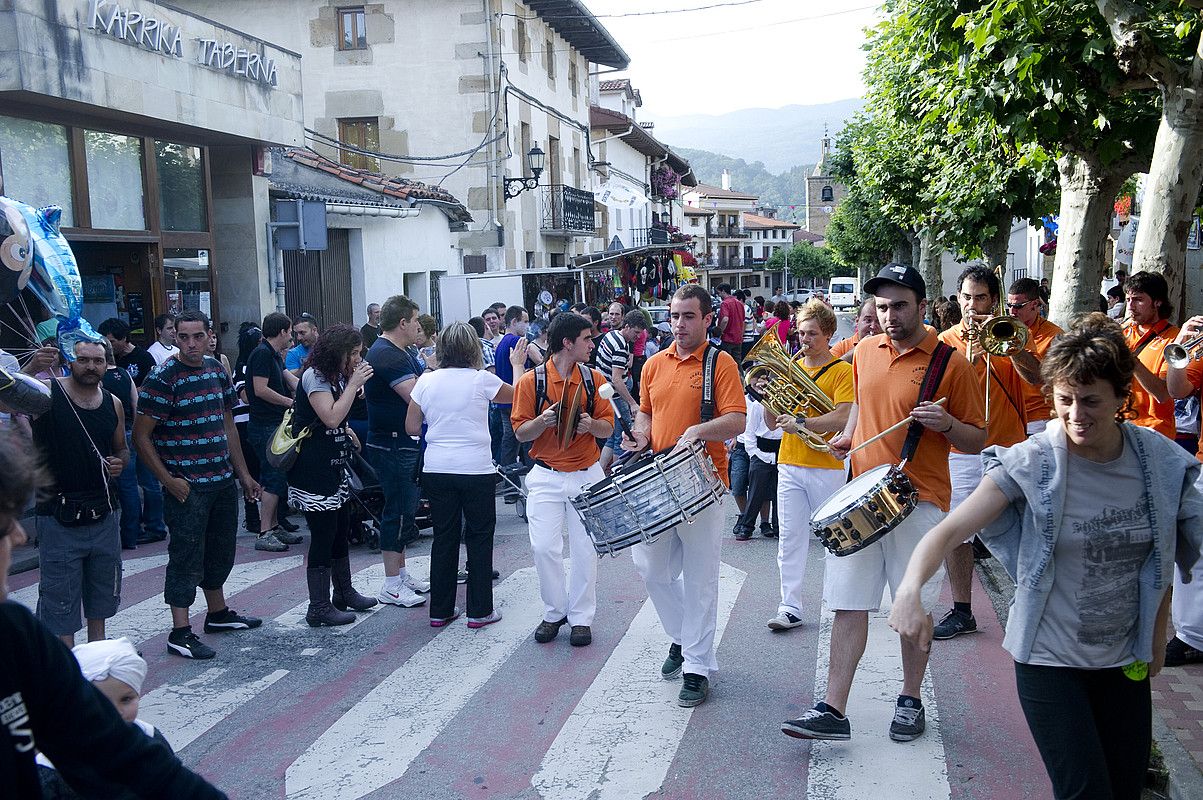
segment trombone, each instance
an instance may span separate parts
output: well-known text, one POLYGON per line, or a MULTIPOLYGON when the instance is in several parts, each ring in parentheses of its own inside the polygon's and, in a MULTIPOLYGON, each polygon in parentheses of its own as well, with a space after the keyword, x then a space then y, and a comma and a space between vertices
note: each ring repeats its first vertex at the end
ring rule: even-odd
MULTIPOLYGON (((994 315, 980 323, 969 322, 966 333, 966 357, 972 364, 975 343, 981 348, 985 355, 987 378, 985 391, 986 423, 989 423, 990 400, 991 394, 990 386, 991 356, 1011 357, 1026 347, 1030 337, 1030 329, 1015 317, 1006 314, 1003 304, 1003 281, 1005 277, 1005 267, 999 266, 993 270, 999 281, 999 303, 994 315)), ((1169 347, 1166 351, 1168 363, 1169 347)), ((1203 345, 1203 335, 1199 342, 1203 345)))
MULTIPOLYGON (((798 365, 781 344, 774 329, 763 334, 743 359, 743 363, 760 362, 745 373, 743 378, 745 387, 763 406, 776 416, 810 417, 830 413, 835 407, 833 402, 804 370, 798 365), (761 390, 756 390, 752 385, 763 375, 767 375, 770 382, 761 390)), ((828 439, 836 434, 820 434, 800 426, 798 434, 810 449, 822 452, 829 451, 828 439)))
POLYGON ((1166 363, 1170 366, 1177 369, 1184 369, 1191 361, 1203 358, 1203 333, 1199 333, 1180 344, 1172 343, 1165 347, 1163 353, 1166 363))

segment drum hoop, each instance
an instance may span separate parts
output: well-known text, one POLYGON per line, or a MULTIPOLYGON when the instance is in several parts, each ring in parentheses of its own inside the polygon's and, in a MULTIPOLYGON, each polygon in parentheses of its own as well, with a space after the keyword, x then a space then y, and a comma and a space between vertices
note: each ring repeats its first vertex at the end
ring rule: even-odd
POLYGON ((901 472, 895 464, 880 478, 868 487, 850 503, 840 507, 822 517, 812 516, 812 525, 825 525, 828 520, 841 519, 854 510, 859 508, 868 500, 869 496, 889 487, 893 482, 897 474, 901 472))

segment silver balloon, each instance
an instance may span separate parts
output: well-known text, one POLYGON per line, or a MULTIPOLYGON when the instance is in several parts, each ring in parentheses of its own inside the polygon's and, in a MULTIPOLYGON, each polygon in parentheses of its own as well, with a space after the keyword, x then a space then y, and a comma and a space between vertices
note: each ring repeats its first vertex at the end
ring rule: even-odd
POLYGON ((38 380, 19 372, 9 372, 0 366, 0 405, 10 412, 38 416, 47 412, 51 406, 50 389, 38 380))

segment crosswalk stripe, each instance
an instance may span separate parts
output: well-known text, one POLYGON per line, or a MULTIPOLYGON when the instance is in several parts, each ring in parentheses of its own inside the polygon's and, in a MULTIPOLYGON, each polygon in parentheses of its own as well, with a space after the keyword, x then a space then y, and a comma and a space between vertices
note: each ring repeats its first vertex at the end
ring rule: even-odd
MULTIPOLYGON (((352 579, 358 590, 374 598, 384 582, 384 567, 382 563, 376 563, 353 574, 352 579)), ((281 628, 290 629, 299 629, 306 628, 305 616, 308 608, 308 600, 297 605, 275 618, 274 623, 281 628)), ((373 614, 385 608, 387 604, 380 604, 364 612, 356 612, 356 620, 348 625, 336 626, 327 629, 336 633, 346 633, 365 621, 373 614)), ((413 570, 420 575, 428 574, 429 556, 407 557, 407 570, 413 570)))
MULTIPOLYGON (((891 600, 886 589, 880 612, 869 613, 869 630, 866 648, 858 667, 846 711, 852 723, 852 738, 848 741, 812 741, 807 796, 839 800, 860 800, 867 797, 886 796, 898 800, 933 800, 950 797, 946 760, 930 671, 925 674, 921 689, 926 718, 926 734, 911 742, 899 743, 889 739, 888 730, 901 685, 902 667, 899 638, 887 625, 891 600)), ((821 616, 814 696, 817 702, 824 696, 829 661, 831 632, 834 614, 824 609, 821 616)))
MULTIPOLYGON (((666 638, 651 601, 647 600, 544 756, 540 769, 530 781, 542 797, 558 800, 630 800, 643 797, 661 787, 694 710, 681 708, 675 703, 681 681, 663 681, 658 672, 666 650, 666 638)), ((718 624, 714 643, 718 646, 747 573, 724 563, 720 572, 718 624)))
MULTIPOLYGON (((158 555, 127 559, 122 562, 122 572, 123 580, 140 573, 166 565, 168 557, 166 553, 158 555)), ((38 596, 38 583, 10 593, 8 599, 23 605, 35 612, 38 596)))
POLYGON ((157 727, 177 752, 186 747, 251 699, 288 674, 288 670, 278 669, 255 681, 223 688, 219 680, 228 671, 224 668, 209 668, 196 677, 181 684, 161 687, 144 695, 139 703, 139 718, 157 727))
MULTIPOLYGON (((141 642, 159 634, 169 632, 171 628, 170 608, 164 603, 163 596, 159 594, 120 611, 106 622, 106 634, 111 638, 126 636, 135 642, 141 642)), ((299 566, 303 563, 303 557, 298 555, 250 562, 235 565, 223 587, 227 599, 236 594, 276 575, 299 566)))
POLYGON ((529 621, 543 614, 535 569, 529 566, 510 575, 494 589, 495 604, 505 617, 499 622, 479 630, 468 629, 462 618, 452 623, 373 689, 331 726, 286 770, 286 797, 310 800, 356 800, 402 777, 408 768, 530 634, 529 621))

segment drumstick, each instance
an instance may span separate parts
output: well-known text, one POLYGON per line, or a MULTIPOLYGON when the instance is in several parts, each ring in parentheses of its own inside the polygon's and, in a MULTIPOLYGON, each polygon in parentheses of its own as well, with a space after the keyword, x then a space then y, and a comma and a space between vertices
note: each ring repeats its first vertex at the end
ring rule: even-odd
POLYGON ((603 399, 608 401, 612 406, 615 418, 620 426, 625 435, 633 441, 635 440, 632 430, 620 413, 613 399, 616 392, 612 383, 605 383, 597 389, 597 394, 603 399))
MULTIPOLYGON (((908 417, 893 425, 878 434, 863 442, 861 444, 849 451, 849 456, 886 436, 911 422, 913 418, 908 417)), ((942 406, 947 401, 947 397, 943 397, 938 400, 930 404, 932 405, 942 406)))

